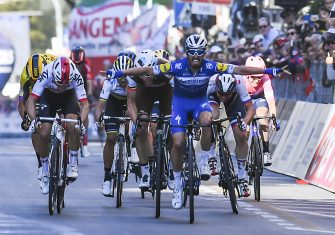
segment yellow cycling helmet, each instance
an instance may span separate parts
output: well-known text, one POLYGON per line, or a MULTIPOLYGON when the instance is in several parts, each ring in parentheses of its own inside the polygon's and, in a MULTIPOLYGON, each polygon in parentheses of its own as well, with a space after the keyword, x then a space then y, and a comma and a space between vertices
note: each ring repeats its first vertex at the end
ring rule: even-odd
POLYGON ((32 81, 36 81, 38 77, 42 71, 44 66, 48 63, 46 61, 42 56, 42 55, 37 54, 33 54, 29 59, 26 65, 27 75, 28 73, 28 75, 32 81))

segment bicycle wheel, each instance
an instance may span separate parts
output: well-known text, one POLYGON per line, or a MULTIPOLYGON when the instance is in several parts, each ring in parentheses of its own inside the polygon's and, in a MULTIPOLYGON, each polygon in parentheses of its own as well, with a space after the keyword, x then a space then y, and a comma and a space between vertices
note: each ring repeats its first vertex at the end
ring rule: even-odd
POLYGON ((254 143, 252 151, 253 151, 254 159, 255 174, 254 181, 254 188, 255 200, 260 201, 260 178, 262 174, 263 168, 262 154, 261 151, 260 146, 260 142, 258 137, 253 137, 253 141, 254 143))
POLYGON ((161 193, 163 181, 163 175, 165 167, 165 154, 162 148, 162 135, 160 134, 158 134, 156 138, 156 145, 157 143, 156 150, 156 155, 155 153, 156 159, 155 178, 155 189, 156 209, 156 213, 155 217, 158 218, 160 217, 160 209, 161 197, 161 193))
POLYGON ((58 186, 57 201, 57 212, 59 215, 64 207, 65 207, 64 198, 66 183, 66 175, 68 156, 68 147, 66 143, 63 148, 63 159, 61 168, 60 172, 61 172, 62 185, 60 186, 58 186))
POLYGON ((194 151, 192 143, 188 143, 188 184, 189 190, 188 188, 189 202, 189 209, 190 215, 189 213, 190 219, 190 223, 193 224, 194 220, 194 166, 193 164, 195 160, 194 151))
MULTIPOLYGON (((226 185, 228 192, 232 210, 235 214, 238 214, 238 210, 237 199, 235 190, 234 175, 234 170, 233 165, 231 160, 231 156, 227 145, 225 143, 221 142, 220 142, 219 146, 221 165, 222 165, 223 175, 226 185)), ((224 186, 223 189, 225 190, 224 186)))
POLYGON ((121 207, 122 201, 123 180, 123 175, 125 171, 124 166, 124 149, 125 143, 123 139, 121 138, 120 138, 117 144, 118 144, 118 155, 116 170, 117 169, 116 181, 117 179, 116 186, 116 195, 117 193, 116 202, 116 206, 117 208, 121 207))
POLYGON ((49 184, 49 203, 48 201, 49 213, 49 214, 53 216, 57 201, 58 186, 59 174, 59 161, 60 147, 59 142, 55 137, 52 141, 50 155, 51 155, 50 159, 49 184))

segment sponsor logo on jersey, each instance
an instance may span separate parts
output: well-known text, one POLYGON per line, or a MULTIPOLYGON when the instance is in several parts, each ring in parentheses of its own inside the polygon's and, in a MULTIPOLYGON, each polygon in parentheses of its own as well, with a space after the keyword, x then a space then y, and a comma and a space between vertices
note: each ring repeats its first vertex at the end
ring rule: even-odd
POLYGON ((75 82, 77 86, 77 87, 83 85, 84 83, 82 76, 79 74, 75 74, 74 77, 73 81, 75 81, 75 82))
POLYGON ((171 68, 171 64, 170 63, 167 63, 159 65, 160 69, 161 72, 165 73, 169 71, 170 71, 171 68))
POLYGON ((218 63, 217 64, 217 70, 222 72, 227 71, 228 67, 228 64, 218 63))
POLYGON ((180 63, 176 63, 175 65, 175 69, 182 69, 182 64, 180 63))
POLYGON ((206 63, 206 69, 212 70, 211 69, 213 68, 213 64, 211 63, 206 63))
POLYGON ((38 82, 42 82, 44 79, 48 79, 48 71, 43 71, 42 75, 41 73, 40 76, 38 78, 38 82))

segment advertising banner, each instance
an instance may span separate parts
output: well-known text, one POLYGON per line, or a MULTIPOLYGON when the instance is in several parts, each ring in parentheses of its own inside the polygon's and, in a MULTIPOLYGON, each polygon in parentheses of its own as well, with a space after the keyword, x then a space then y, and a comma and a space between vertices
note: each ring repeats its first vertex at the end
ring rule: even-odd
POLYGON ((309 167, 305 178, 307 181, 319 186, 327 189, 335 193, 335 131, 335 107, 333 107, 330 113, 330 119, 327 123, 323 132, 321 140, 317 146, 317 148, 313 156, 313 158, 309 167))

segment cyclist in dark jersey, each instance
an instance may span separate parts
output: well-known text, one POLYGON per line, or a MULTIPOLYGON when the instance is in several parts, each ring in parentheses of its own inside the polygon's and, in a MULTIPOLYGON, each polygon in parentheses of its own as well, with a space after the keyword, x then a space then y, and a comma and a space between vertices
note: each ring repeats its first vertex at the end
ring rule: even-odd
MULTIPOLYGON (((93 77, 91 69, 85 57, 85 53, 84 49, 80 46, 75 46, 71 51, 71 55, 70 57, 76 66, 76 67, 82 76, 84 80, 84 85, 87 95, 88 100, 90 105, 92 104, 92 98, 93 86, 92 81, 93 83, 93 77)), ((83 149, 82 150, 82 157, 88 157, 90 154, 87 145, 88 145, 88 130, 85 134, 82 138, 83 149)), ((87 131, 88 129, 88 120, 87 118, 87 122, 84 123, 86 129, 87 131)))

